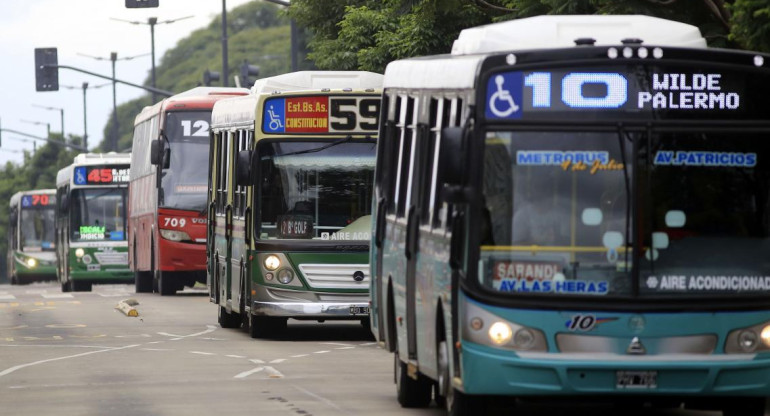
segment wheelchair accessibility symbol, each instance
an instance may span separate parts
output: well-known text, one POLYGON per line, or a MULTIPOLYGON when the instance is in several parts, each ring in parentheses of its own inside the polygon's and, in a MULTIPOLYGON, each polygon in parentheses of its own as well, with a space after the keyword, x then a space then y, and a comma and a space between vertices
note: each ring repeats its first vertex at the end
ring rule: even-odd
POLYGON ((488 83, 487 90, 487 105, 486 114, 487 118, 495 118, 500 119, 505 118, 509 119, 521 117, 521 107, 516 103, 520 103, 522 99, 522 77, 521 72, 510 72, 512 73, 499 74, 491 78, 488 83))
POLYGON ((263 131, 267 133, 285 133, 286 111, 286 104, 284 98, 277 98, 275 99, 266 100, 263 112, 263 131))

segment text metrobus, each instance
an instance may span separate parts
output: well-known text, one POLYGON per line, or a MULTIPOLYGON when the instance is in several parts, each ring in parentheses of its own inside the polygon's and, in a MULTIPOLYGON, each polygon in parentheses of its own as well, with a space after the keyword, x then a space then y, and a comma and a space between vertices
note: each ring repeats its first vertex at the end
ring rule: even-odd
POLYGON ((74 163, 58 171, 56 182, 56 196, 58 204, 56 223, 56 253, 58 264, 58 278, 64 291, 91 291, 93 283, 123 283, 132 281, 133 276, 128 267, 126 233, 126 209, 130 155, 118 153, 97 154, 93 153, 83 153, 74 158, 74 163))
POLYGON ((143 109, 135 118, 129 191, 128 226, 129 265, 134 273, 135 286, 138 293, 156 291, 163 295, 170 295, 186 286, 192 286, 197 282, 204 283, 206 279, 206 257, 205 252, 206 230, 205 223, 208 155, 209 151, 209 128, 213 104, 220 99, 247 94, 249 90, 242 88, 226 88, 198 87, 175 95, 143 109))
POLYGON ((762 415, 770 384, 764 374, 770 366, 770 270, 765 260, 770 228, 770 150, 764 138, 770 133, 768 56, 753 53, 708 49, 695 27, 641 16, 545 16, 466 30, 459 36, 453 55, 392 62, 385 72, 383 105, 386 109, 379 145, 375 193, 377 205, 372 259, 373 333, 395 354, 398 397, 403 406, 428 405, 433 384, 453 415, 480 411, 490 397, 579 396, 599 395, 620 400, 676 400, 697 406, 717 406, 730 415, 762 415), (550 30, 557 26, 575 29, 559 44, 550 30), (568 46, 576 38, 604 40, 602 46, 568 46), (642 32, 644 41, 619 42, 642 32), (507 51, 501 37, 516 43, 507 51))
POLYGON ((381 75, 364 72, 307 71, 281 75, 257 81, 249 96, 219 101, 212 112, 213 141, 211 155, 208 222, 209 272, 212 301, 219 305, 219 323, 224 327, 238 327, 245 321, 253 337, 271 336, 285 327, 288 318, 309 319, 357 319, 368 324, 368 256, 375 146, 380 100, 381 75))

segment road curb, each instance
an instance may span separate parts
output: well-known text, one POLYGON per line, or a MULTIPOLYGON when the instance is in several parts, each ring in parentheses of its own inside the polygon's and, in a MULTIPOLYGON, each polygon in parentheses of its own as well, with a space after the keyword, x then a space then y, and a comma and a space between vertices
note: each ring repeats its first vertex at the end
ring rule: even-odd
POLYGON ((127 316, 132 317, 137 317, 139 316, 138 312, 134 306, 139 304, 137 300, 130 298, 132 299, 126 299, 122 300, 116 305, 115 309, 116 309, 122 312, 127 316))

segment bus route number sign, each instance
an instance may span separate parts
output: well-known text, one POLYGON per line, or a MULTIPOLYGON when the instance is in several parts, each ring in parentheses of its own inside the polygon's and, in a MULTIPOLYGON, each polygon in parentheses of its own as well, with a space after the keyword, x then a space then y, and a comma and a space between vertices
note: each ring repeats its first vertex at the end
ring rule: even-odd
POLYGON ((115 167, 97 166, 83 166, 75 168, 74 183, 77 185, 107 185, 128 183, 129 179, 129 168, 122 166, 115 167))
POLYGON ((44 207, 55 204, 55 197, 50 195, 42 194, 34 194, 32 195, 26 195, 22 197, 22 207, 26 208, 35 207, 44 207))
POLYGON ((378 130, 378 121, 381 98, 372 96, 354 96, 307 96, 272 98, 265 101, 263 112, 263 132, 271 134, 315 133, 319 134, 374 133, 378 130))

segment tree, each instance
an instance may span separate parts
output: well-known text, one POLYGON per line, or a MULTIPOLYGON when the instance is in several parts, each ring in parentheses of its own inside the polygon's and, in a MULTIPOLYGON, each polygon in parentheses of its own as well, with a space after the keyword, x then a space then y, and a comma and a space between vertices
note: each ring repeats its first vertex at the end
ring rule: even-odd
POLYGON ((770 5, 767 0, 703 0, 698 2, 691 0, 382 0, 293 0, 288 14, 301 25, 311 30, 315 34, 309 44, 311 51, 309 57, 321 69, 383 71, 389 61, 415 56, 450 53, 452 42, 463 29, 493 22, 546 14, 642 14, 674 20, 698 26, 712 47, 737 47, 770 53, 770 5))

